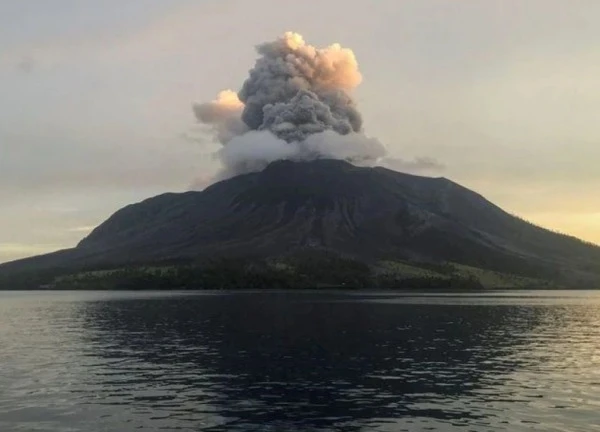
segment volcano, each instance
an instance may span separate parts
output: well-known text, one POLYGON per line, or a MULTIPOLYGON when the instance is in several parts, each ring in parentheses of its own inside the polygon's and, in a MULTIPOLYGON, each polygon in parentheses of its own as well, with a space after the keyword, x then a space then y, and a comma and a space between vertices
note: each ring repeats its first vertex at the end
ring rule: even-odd
POLYGON ((74 248, 1 265, 0 274, 24 270, 96 268, 119 267, 138 264, 211 259, 218 257, 278 257, 298 251, 326 251, 370 264, 386 260, 432 263, 452 262, 500 272, 573 281, 597 279, 599 275, 600 247, 540 228, 507 213, 478 194, 444 178, 423 177, 401 173, 380 167, 358 167, 340 160, 321 159, 308 162, 276 161, 260 172, 241 175, 215 184, 200 192, 167 193, 121 209, 94 230, 74 248))

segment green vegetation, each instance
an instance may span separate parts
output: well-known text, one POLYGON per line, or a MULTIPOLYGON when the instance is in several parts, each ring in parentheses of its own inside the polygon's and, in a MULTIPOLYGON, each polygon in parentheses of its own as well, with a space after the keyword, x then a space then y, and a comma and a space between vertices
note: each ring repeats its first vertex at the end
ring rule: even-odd
POLYGON ((544 279, 527 277, 511 274, 454 263, 413 263, 389 261, 383 261, 377 267, 377 273, 382 277, 396 279, 404 283, 412 279, 428 279, 446 281, 451 284, 457 281, 461 284, 467 281, 478 284, 482 288, 490 289, 513 288, 559 288, 557 284, 549 280, 544 279))
POLYGON ((543 279, 527 277, 512 274, 508 274, 454 263, 453 266, 457 274, 464 277, 473 277, 480 281, 483 286, 487 288, 558 288, 557 284, 551 281, 543 279))
POLYGON ((68 272, 54 271, 24 273, 0 280, 0 289, 110 290, 153 290, 198 289, 222 290, 233 289, 301 289, 324 288, 363 289, 474 289, 497 288, 552 288, 557 287, 548 281, 506 274, 453 263, 420 263, 401 261, 384 261, 371 265, 332 253, 311 251, 282 257, 263 259, 224 259, 199 263, 161 264, 86 271, 68 272))

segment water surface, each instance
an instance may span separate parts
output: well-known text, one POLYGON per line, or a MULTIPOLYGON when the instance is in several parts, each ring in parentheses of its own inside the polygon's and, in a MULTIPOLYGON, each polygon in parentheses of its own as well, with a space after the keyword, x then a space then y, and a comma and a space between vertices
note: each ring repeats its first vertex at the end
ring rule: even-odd
POLYGON ((463 431, 600 431, 600 294, 592 291, 551 291, 547 292, 501 292, 485 294, 413 294, 250 292, 235 293, 13 292, 0 293, 0 431, 294 431, 420 431, 424 430, 463 431))

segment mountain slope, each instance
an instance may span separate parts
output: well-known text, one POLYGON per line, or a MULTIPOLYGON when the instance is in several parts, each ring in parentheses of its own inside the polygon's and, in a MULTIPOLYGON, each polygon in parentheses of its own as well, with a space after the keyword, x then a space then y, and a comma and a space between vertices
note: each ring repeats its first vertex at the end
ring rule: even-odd
POLYGON ((119 266, 124 264, 186 259, 200 259, 218 256, 275 256, 301 249, 325 249, 370 262, 386 259, 422 261, 450 261, 495 270, 527 275, 556 277, 562 274, 585 279, 597 277, 600 248, 536 227, 510 215, 475 193, 446 179, 414 176, 380 168, 360 168, 339 160, 318 160, 310 162, 277 161, 261 172, 236 177, 213 185, 202 192, 168 193, 123 208, 98 227, 74 249, 3 265, 0 272, 30 268, 119 266))

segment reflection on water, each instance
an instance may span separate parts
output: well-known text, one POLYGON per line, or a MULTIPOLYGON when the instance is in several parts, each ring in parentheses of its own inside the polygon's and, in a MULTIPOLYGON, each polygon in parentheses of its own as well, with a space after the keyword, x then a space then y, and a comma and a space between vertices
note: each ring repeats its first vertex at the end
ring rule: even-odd
POLYGON ((487 295, 417 296, 323 293, 268 293, 143 294, 139 293, 0 293, 0 431, 125 431, 318 430, 371 431, 432 430, 502 430, 587 431, 600 430, 600 295, 591 292, 566 292, 487 295))

